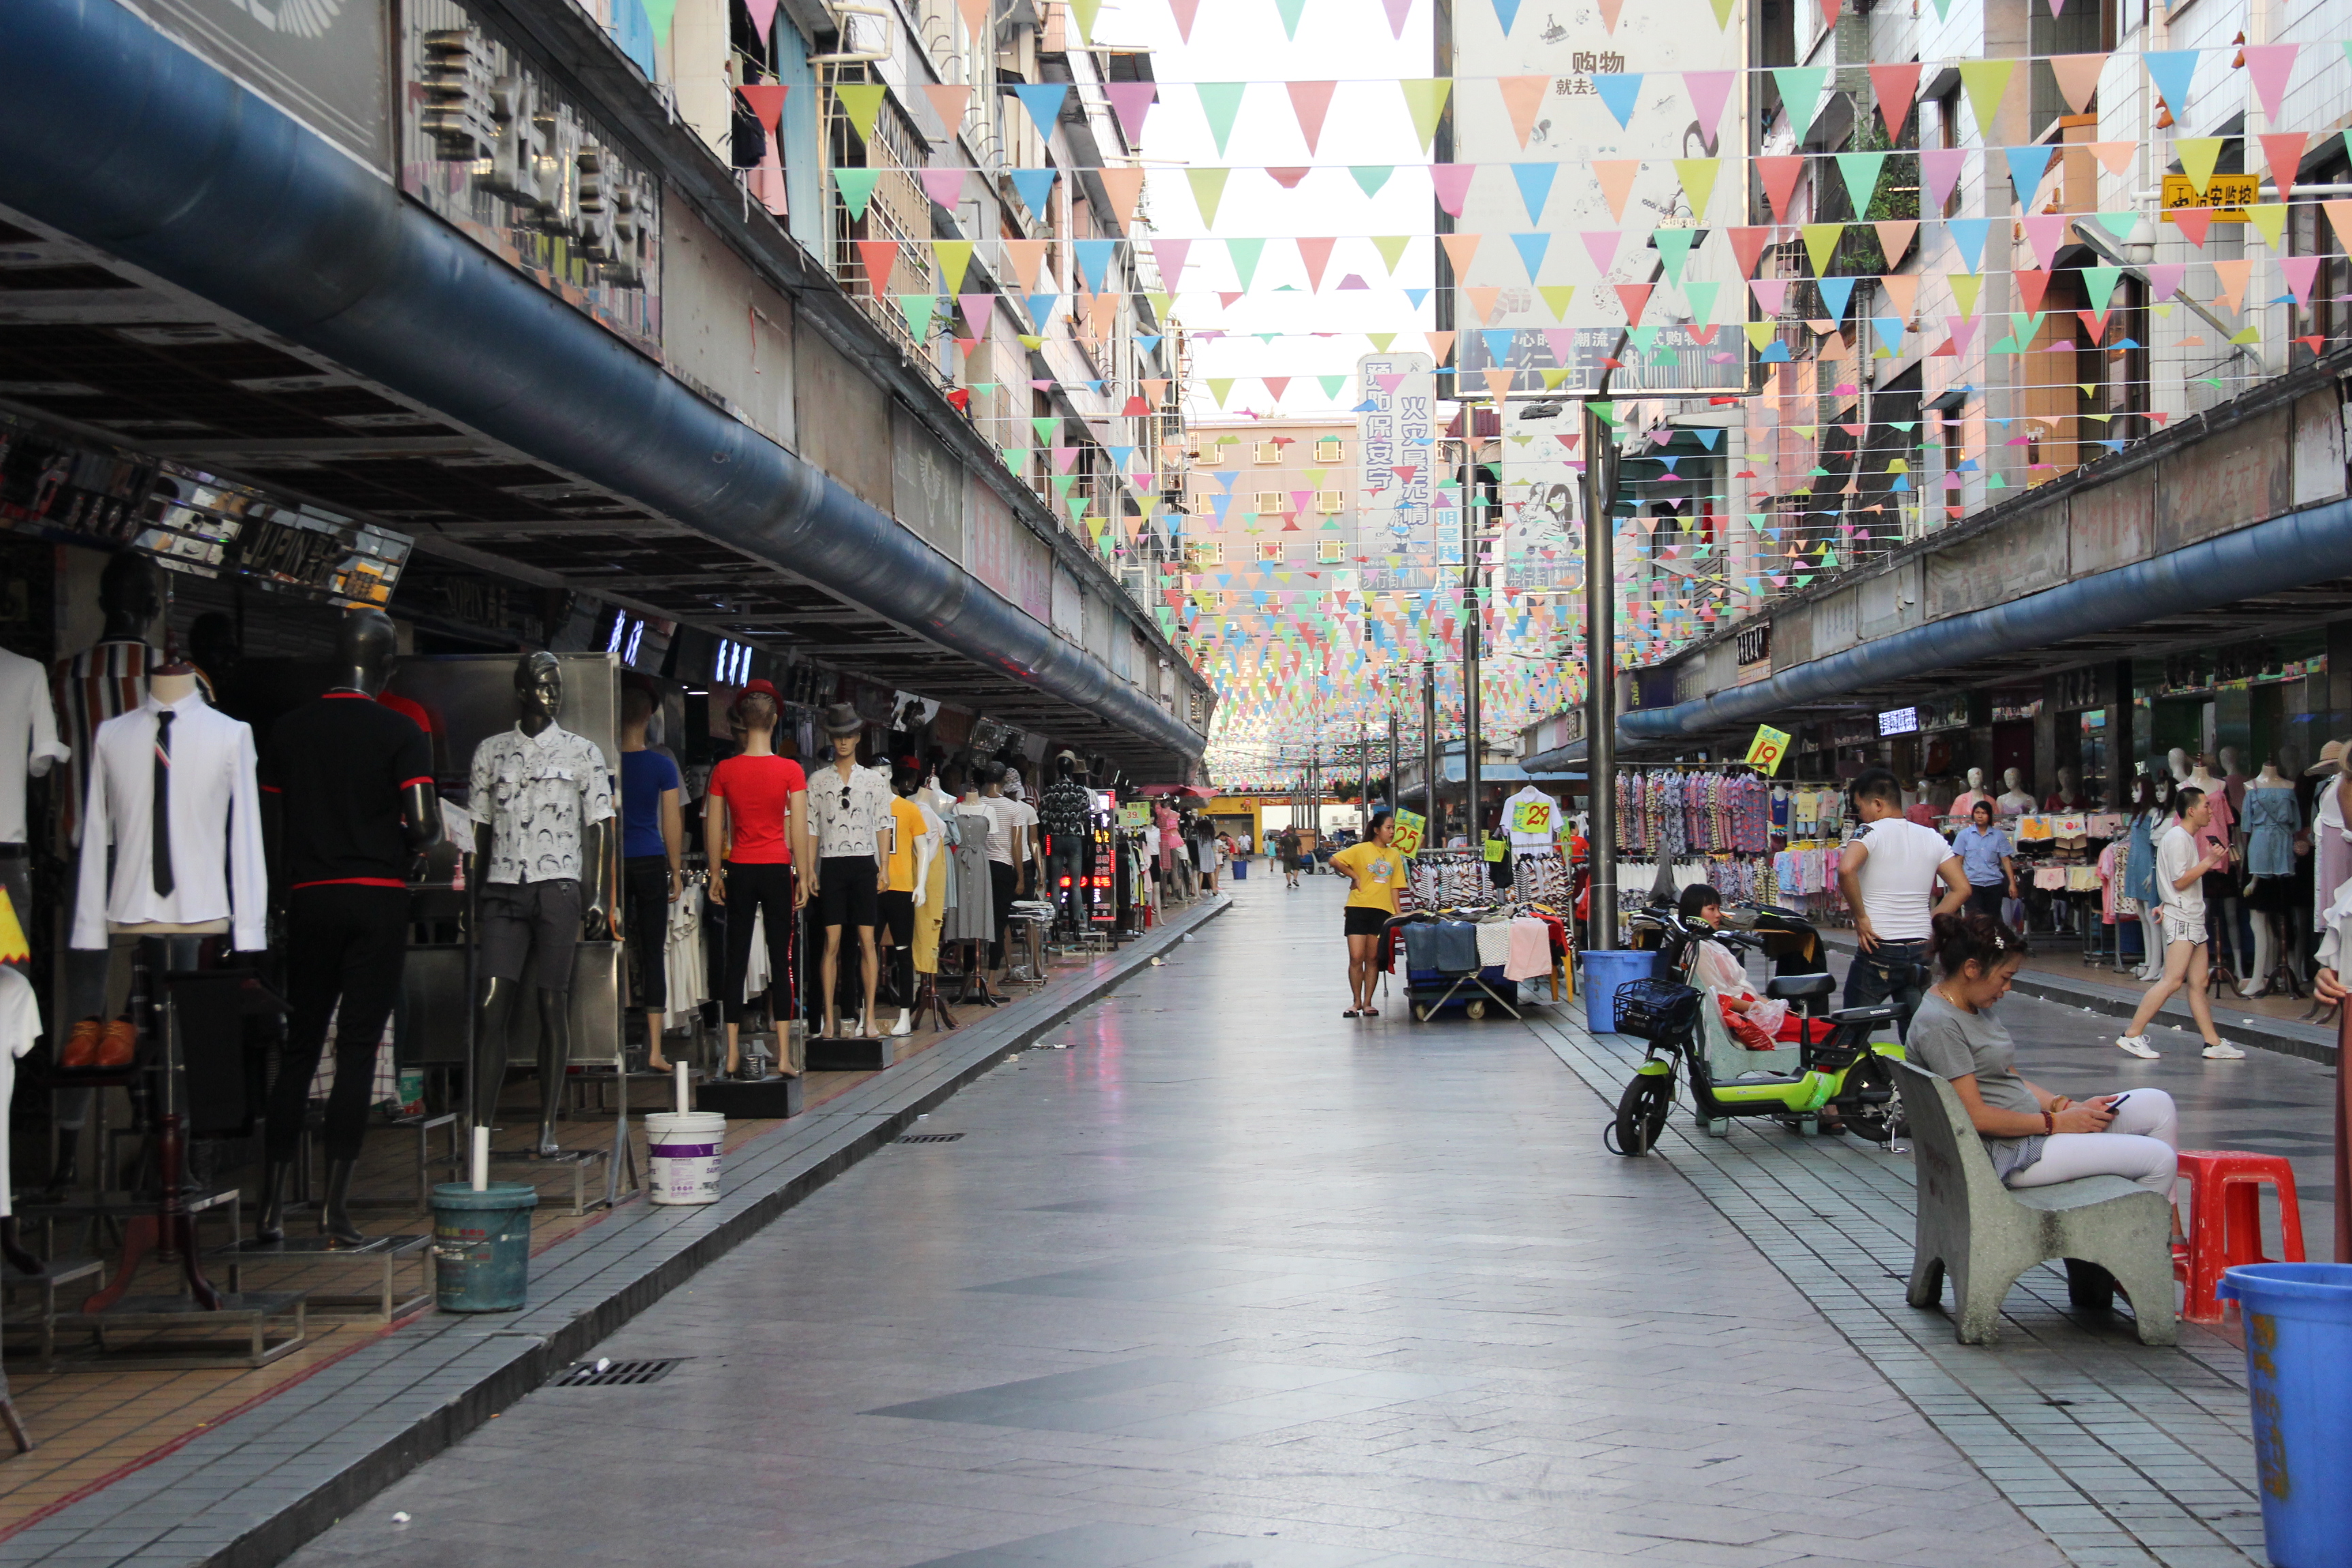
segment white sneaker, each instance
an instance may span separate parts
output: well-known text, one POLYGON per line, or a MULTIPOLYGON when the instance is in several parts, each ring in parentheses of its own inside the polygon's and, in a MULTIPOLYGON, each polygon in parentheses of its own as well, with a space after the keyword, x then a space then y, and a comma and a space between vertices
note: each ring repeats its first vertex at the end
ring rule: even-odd
POLYGON ((2116 1041, 2117 1047, 2127 1054, 2142 1059, 2159 1059, 2161 1054, 2153 1047, 2146 1035, 2119 1037, 2116 1041))
POLYGON ((2206 1059, 2220 1060, 2229 1060, 2242 1059, 2245 1054, 2242 1049, 2224 1042, 2217 1042, 2205 1046, 2202 1054, 2206 1059))

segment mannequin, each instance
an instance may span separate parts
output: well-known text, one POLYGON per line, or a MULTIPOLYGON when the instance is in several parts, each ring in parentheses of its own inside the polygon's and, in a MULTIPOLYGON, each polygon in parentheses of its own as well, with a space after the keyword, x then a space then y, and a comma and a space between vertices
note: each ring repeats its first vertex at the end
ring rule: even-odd
POLYGON ((2232 816, 2242 816, 2243 799, 2247 780, 2242 770, 2240 752, 2233 746, 2224 746, 2218 749, 2217 759, 2232 816))
MULTIPOLYGON (((2238 988, 2242 996, 2259 996, 2270 990, 2280 950, 2291 942, 2294 927, 2291 917, 2297 870, 2295 844, 2304 826, 2293 780, 2283 774, 2274 762, 2266 762, 2244 789, 2241 825, 2244 834, 2245 871, 2249 879, 2253 949, 2252 963, 2238 988)), ((2284 971, 2287 985, 2299 995, 2299 963, 2290 963, 2284 971)))
MULTIPOLYGON (((52 675, 62 759, 67 764, 58 815, 68 846, 79 846, 92 740, 102 723, 141 705, 150 668, 158 658, 145 638, 162 612, 163 595, 155 566, 143 555, 124 550, 110 558, 100 576, 98 601, 103 620, 99 642, 57 665, 52 675)), ((130 1025, 105 1021, 113 965, 110 952, 69 950, 63 957, 59 1012, 73 1022, 68 1040, 57 1047, 61 1059, 88 1063, 95 1058, 102 1034, 113 1030, 125 1051, 131 1045, 130 1025)), ((58 1163, 48 1186, 62 1191, 77 1183, 79 1131, 86 1125, 94 1090, 76 1089, 60 1091, 56 1098, 58 1163)))
POLYGON ((943 837, 943 826, 920 795, 919 773, 910 762, 900 765, 894 773, 890 838, 886 867, 887 885, 880 900, 881 931, 889 946, 885 955, 906 967, 892 970, 902 1013, 890 1033, 894 1038, 910 1034, 924 979, 936 972, 937 947, 936 925, 930 930, 927 945, 922 927, 933 867, 943 837))
POLYGON ((1010 912, 1020 889, 1020 870, 1027 862, 1026 832, 1017 803, 1004 796, 1003 789, 1006 770, 1001 762, 984 761, 977 767, 982 807, 990 815, 992 825, 987 840, 993 930, 989 959, 994 983, 1002 986, 1008 961, 1010 912))
POLYGON ((1040 825, 1045 837, 1046 895, 1056 904, 1058 927, 1074 934, 1085 930, 1086 921, 1082 879, 1086 873, 1091 822, 1092 794, 1080 780, 1081 763, 1075 752, 1065 749, 1054 758, 1055 778, 1045 793, 1040 810, 1040 825))
POLYGON ((838 1039, 837 975, 845 924, 856 931, 861 960, 862 1002, 856 1038, 879 1038, 872 1024, 878 977, 877 934, 878 896, 887 883, 882 838, 890 818, 890 790, 878 775, 860 766, 856 757, 865 725, 851 704, 835 703, 824 710, 823 729, 832 759, 809 780, 811 814, 817 847, 811 892, 824 935, 820 967, 824 1037, 838 1039))
POLYGON ((2189 767, 2188 754, 2181 747, 2169 748, 2167 753, 2167 764, 2168 770, 2176 785, 2189 782, 2189 767))
POLYGON ((2143 962, 2136 976, 2149 983, 2162 974, 2163 936, 2155 865, 2155 844, 2169 827, 2169 779, 2155 777, 2144 772, 2136 779, 2127 831, 2125 894, 2137 902, 2143 943, 2143 962))
POLYGON ((2056 785, 2044 803, 2044 810, 2051 812, 2079 812, 2087 808, 2087 798, 2083 793, 2076 770, 2070 766, 2062 766, 2056 770, 2056 785))
POLYGON ((2025 788, 2020 769, 2011 768, 2003 771, 2004 793, 1998 798, 1997 805, 2003 816, 2014 816, 2032 813, 2035 808, 2033 797, 2025 788))
POLYGON ((1979 767, 1970 767, 1966 772, 1967 788, 1952 799, 1948 815, 1967 818, 1971 815, 1975 805, 1979 801, 1990 801, 1993 798, 1987 791, 1984 771, 1979 767))
POLYGON ((324 695, 284 715, 272 730, 263 768, 271 864, 284 914, 290 1016, 287 1043, 270 1092, 259 1238, 283 1240, 285 1199, 309 1094, 332 1016, 336 1038, 335 1068, 325 1129, 326 1191, 319 1228, 335 1245, 359 1245, 365 1239, 347 1215, 350 1186, 364 1135, 377 1048, 398 992, 407 943, 410 866, 437 837, 441 823, 430 740, 408 717, 376 702, 393 668, 397 645, 394 626, 383 613, 370 609, 351 612, 339 628, 333 683, 324 695))
POLYGON ((622 889, 627 941, 636 952, 637 979, 631 1001, 645 1011, 647 1068, 658 1073, 671 1070, 661 1048, 667 1005, 667 950, 671 912, 684 893, 683 781, 674 757, 651 743, 656 709, 654 693, 633 683, 623 691, 621 746, 622 889))
MULTIPOLYGON (((774 686, 763 678, 747 682, 732 705, 729 719, 741 750, 716 764, 707 784, 703 826, 710 901, 726 911, 726 944, 719 994, 726 1037, 725 1073, 731 1078, 740 1070, 740 1025, 751 1000, 746 994, 755 938, 764 930, 769 962, 769 1015, 777 1023, 795 1016, 794 916, 809 899, 808 882, 797 873, 814 859, 806 779, 801 765, 773 750, 782 700, 774 686), (781 986, 787 1003, 779 1008, 772 998, 781 986)), ((795 1036, 788 1026, 782 1029, 780 1073, 798 1077, 801 1064, 793 1058, 795 1036)))
POLYGON ((1948 778, 1938 778, 1932 781, 1927 790, 1927 799, 1935 817, 1940 819, 1953 814, 1957 794, 1953 781, 1948 778))
POLYGON ((996 822, 973 774, 994 764, 984 762, 967 771, 959 781, 962 791, 950 814, 957 836, 950 873, 954 879, 953 907, 946 912, 945 939, 963 944, 963 986, 958 1001, 993 1007, 1003 1000, 990 991, 983 955, 997 930, 988 842, 996 822))
POLYGON ((563 695, 561 664, 551 652, 523 655, 513 671, 519 722, 480 742, 469 768, 468 810, 476 821, 474 928, 478 949, 474 1053, 469 1083, 473 1127, 493 1126, 507 1069, 509 1031, 527 965, 534 973, 539 1030, 540 1123, 534 1152, 543 1158, 562 1153, 553 1130, 569 1053, 570 984, 578 942, 609 935, 614 811, 607 763, 597 746, 557 723, 563 695))

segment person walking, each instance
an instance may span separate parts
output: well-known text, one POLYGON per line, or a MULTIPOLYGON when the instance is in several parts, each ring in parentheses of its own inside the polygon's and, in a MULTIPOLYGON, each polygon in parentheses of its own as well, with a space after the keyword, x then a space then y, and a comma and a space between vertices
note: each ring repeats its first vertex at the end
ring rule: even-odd
POLYGON ((1391 847, 1395 824, 1390 812, 1380 812, 1372 819, 1370 837, 1334 855, 1331 868, 1348 877, 1351 885, 1343 913, 1351 997, 1343 1017, 1379 1016, 1371 1000, 1378 973, 1378 948, 1381 934, 1397 911, 1397 893, 1405 882, 1409 868, 1402 854, 1391 847))
POLYGON ((1294 889, 1300 886, 1299 879, 1300 838, 1295 827, 1286 826, 1277 838, 1277 848, 1286 879, 1286 887, 1294 889))
POLYGON ((2147 1038, 2147 1028, 2164 1005, 2186 984, 2191 1016, 2205 1042, 2202 1056, 2210 1060, 2242 1059, 2244 1051, 2220 1039, 2212 1018, 2208 990, 2210 966, 2202 878, 2229 865, 2231 852, 2228 845, 2198 838, 2211 821, 2212 805, 2204 791, 2184 785, 2174 793, 2175 824, 2162 835, 2156 850, 2156 881, 2165 947, 2162 975, 2143 996, 2125 1033, 2115 1041, 2118 1048, 2134 1057, 2153 1061, 2161 1056, 2147 1038))
POLYGON ((1972 809, 1970 823, 1955 836, 1951 847, 1960 856, 1969 887, 1967 906, 1970 910, 2002 925, 2002 900, 2020 897, 2013 858, 2014 847, 2006 833, 1995 826, 1995 808, 1990 801, 1979 801, 1972 809))
POLYGON ((1875 767, 1862 773, 1850 788, 1855 809, 1865 827, 1862 836, 1846 847, 1838 874, 1841 889, 1854 915, 1859 950, 1848 972, 1843 994, 1845 1008, 1876 1005, 1891 1000, 1901 1008, 1898 1033, 1906 1030, 1924 994, 1923 978, 1933 916, 1958 912, 1969 896, 1963 861, 1938 832, 1904 818, 1899 783, 1889 770, 1875 767), (1947 888, 1940 900, 1933 893, 1938 879, 1947 888))

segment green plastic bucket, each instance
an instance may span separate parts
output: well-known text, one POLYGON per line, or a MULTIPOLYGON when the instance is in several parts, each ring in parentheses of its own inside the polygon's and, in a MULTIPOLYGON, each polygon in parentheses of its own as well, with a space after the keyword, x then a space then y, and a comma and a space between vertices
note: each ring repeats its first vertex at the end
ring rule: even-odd
POLYGON ((514 1311, 525 1304, 529 1269, 531 1213, 539 1201, 535 1189, 523 1184, 496 1183, 478 1192, 464 1182, 436 1184, 431 1201, 436 1231, 436 1302, 441 1310, 454 1312, 514 1311))

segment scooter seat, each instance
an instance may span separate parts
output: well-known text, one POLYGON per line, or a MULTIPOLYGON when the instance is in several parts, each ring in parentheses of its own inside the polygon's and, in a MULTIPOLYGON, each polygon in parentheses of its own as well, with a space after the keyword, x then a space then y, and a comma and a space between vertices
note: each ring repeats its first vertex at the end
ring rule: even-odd
POLYGON ((1791 1001, 1810 999, 1829 995, 1835 988, 1835 980, 1828 973, 1809 974, 1776 975, 1768 981, 1767 997, 1791 1001))
POLYGON ((1843 1009, 1827 1014, 1828 1021, 1837 1026, 1894 1024, 1901 1016, 1902 1009, 1891 1003, 1871 1006, 1843 1009))

